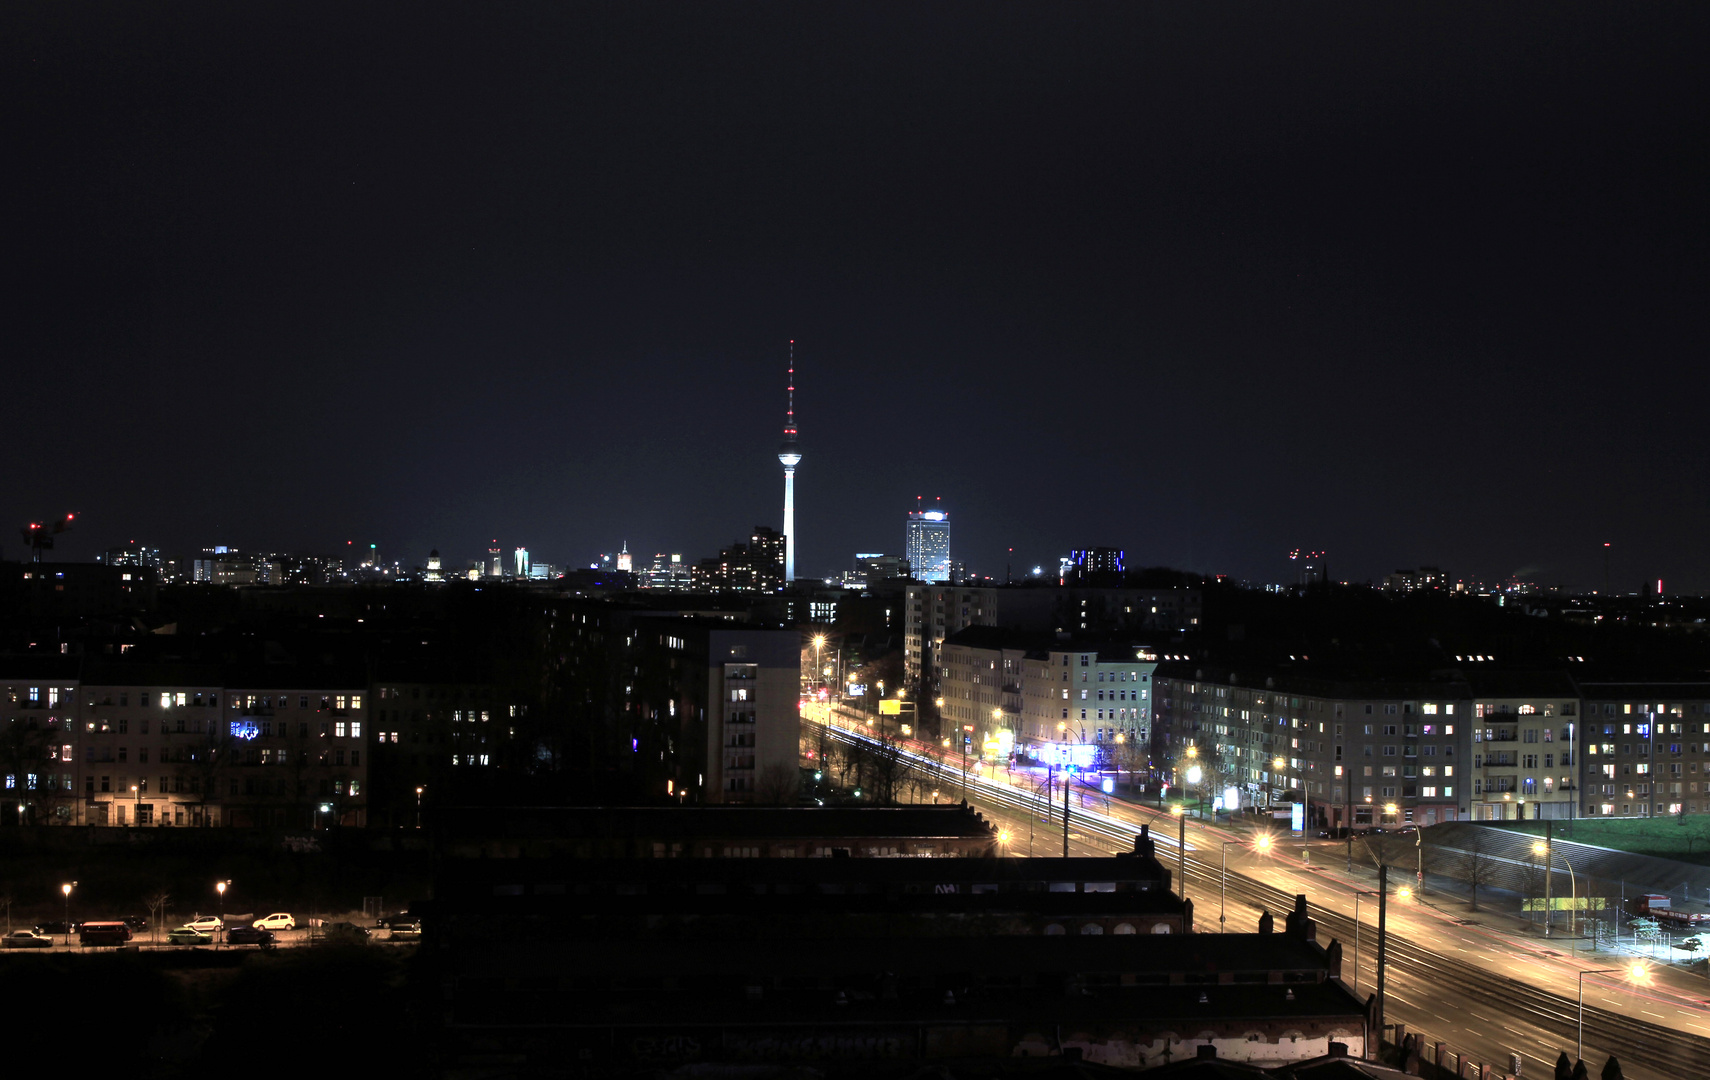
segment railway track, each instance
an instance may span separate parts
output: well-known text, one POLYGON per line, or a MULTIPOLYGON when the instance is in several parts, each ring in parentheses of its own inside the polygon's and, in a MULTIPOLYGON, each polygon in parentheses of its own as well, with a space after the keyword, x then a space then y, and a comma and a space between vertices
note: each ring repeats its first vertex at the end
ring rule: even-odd
MULTIPOLYGON (((1416 980, 1422 986, 1453 987, 1470 1001, 1482 1003, 1561 1039, 1564 1050, 1577 1039, 1578 1002, 1459 959, 1448 957, 1392 932, 1385 946, 1389 971, 1416 980)), ((1585 1044, 1593 1056, 1612 1053, 1627 1061, 1661 1070, 1675 1068, 1697 1076, 1710 1061, 1710 1040, 1588 1003, 1583 1011, 1585 1044)), ((1071 809, 1071 832, 1078 830, 1080 843, 1098 850, 1130 851, 1137 825, 1081 808, 1071 809)), ((974 777, 968 780, 970 798, 1005 810, 1050 818, 1061 811, 1032 794, 974 777)), ((1227 877, 1228 896, 1255 908, 1284 913, 1293 907, 1294 895, 1231 870, 1227 877)), ((1353 918, 1311 903, 1309 897, 1308 912, 1328 937, 1347 942, 1354 938, 1353 918)), ((1190 838, 1185 861, 1186 877, 1215 893, 1224 880, 1220 865, 1197 858, 1190 838)), ((962 781, 963 772, 925 755, 904 751, 912 767, 944 782, 962 781)), ((827 733, 842 742, 872 744, 878 740, 828 724, 827 733)), ((1156 830, 1149 835, 1163 848, 1176 849, 1177 837, 1156 830)), ((1179 850, 1160 856, 1161 860, 1181 859, 1179 850)))

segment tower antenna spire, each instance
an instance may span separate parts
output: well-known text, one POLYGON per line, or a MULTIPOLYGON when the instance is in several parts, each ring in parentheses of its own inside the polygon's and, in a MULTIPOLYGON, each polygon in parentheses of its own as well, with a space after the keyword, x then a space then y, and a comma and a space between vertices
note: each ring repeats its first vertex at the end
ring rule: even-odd
POLYGON ((787 409, 784 433, 786 440, 795 440, 797 436, 797 431, 793 405, 794 383, 794 366, 793 349, 794 343, 792 338, 789 344, 789 358, 787 396, 787 409))

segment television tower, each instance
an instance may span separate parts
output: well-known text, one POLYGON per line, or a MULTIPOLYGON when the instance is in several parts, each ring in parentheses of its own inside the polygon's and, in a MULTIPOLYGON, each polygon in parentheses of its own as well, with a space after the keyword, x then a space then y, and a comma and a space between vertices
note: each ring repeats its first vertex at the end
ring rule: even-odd
POLYGON ((785 558, 784 579, 786 583, 794 582, 795 544, 796 538, 794 520, 793 481, 795 469, 802 456, 797 440, 797 430, 793 406, 794 381, 793 338, 789 352, 788 405, 784 430, 784 440, 777 455, 784 468, 785 487, 784 494, 783 531, 785 538, 785 558))

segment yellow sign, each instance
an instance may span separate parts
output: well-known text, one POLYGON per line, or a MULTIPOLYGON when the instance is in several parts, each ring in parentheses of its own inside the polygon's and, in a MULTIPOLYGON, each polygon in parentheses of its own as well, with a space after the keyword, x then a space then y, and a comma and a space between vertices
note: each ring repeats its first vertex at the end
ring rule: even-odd
POLYGON ((901 711, 901 702, 894 699, 883 699, 879 702, 880 708, 879 710, 881 715, 900 715, 901 711))

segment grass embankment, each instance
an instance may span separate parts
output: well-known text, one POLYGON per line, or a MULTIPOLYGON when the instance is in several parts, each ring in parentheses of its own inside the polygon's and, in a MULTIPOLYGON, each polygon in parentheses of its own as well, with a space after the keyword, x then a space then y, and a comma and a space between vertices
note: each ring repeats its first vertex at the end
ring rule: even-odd
MULTIPOLYGON (((1643 819, 1584 819, 1552 822, 1554 836, 1561 839, 1638 854, 1672 859, 1697 865, 1710 866, 1710 814, 1690 814, 1683 817, 1674 816, 1643 819)), ((1547 823, 1540 821, 1498 823, 1513 831, 1542 836, 1547 823)))

